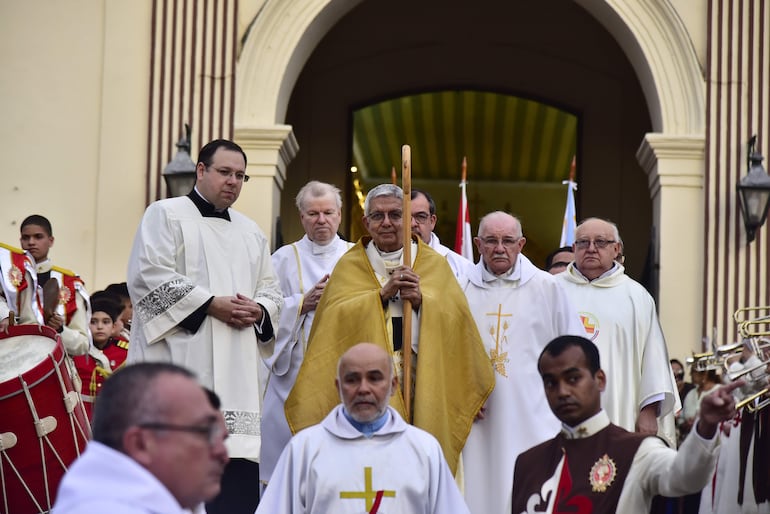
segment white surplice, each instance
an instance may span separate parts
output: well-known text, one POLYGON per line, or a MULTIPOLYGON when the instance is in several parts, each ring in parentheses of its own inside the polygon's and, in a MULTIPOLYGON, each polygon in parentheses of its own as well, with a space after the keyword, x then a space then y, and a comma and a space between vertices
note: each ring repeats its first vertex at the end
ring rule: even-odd
POLYGON ((342 405, 338 405, 322 422, 299 432, 285 449, 257 509, 257 514, 355 514, 374 512, 381 514, 465 514, 469 513, 445 460, 439 442, 427 432, 405 423, 395 410, 389 407, 389 420, 368 439, 345 418, 342 405), (379 498, 379 506, 374 509, 379 498))
POLYGON ((260 462, 260 481, 268 482, 280 454, 292 435, 284 413, 284 404, 293 386, 303 359, 312 324, 316 310, 301 314, 304 296, 325 275, 331 273, 338 260, 354 244, 343 240, 337 236, 325 246, 317 245, 305 235, 300 241, 279 248, 272 256, 273 265, 284 295, 284 301, 275 341, 274 353, 264 361, 270 370, 270 374, 264 399, 261 429, 262 440, 260 462))
POLYGON ((189 510, 182 508, 174 497, 158 479, 146 469, 127 455, 95 441, 90 441, 85 451, 72 465, 64 476, 60 484, 57 498, 52 510, 52 514, 190 514, 189 510))
POLYGON ((214 217, 203 217, 189 197, 178 197, 153 203, 147 209, 136 235, 128 268, 128 286, 134 307, 134 316, 127 362, 148 361, 166 361, 187 367, 195 372, 200 382, 218 393, 230 436, 227 441, 230 457, 258 460, 260 448, 259 421, 261 402, 267 377, 260 369, 260 352, 263 357, 272 354, 273 340, 260 342, 254 327, 234 328, 208 315, 196 332, 192 333, 178 325, 214 296, 234 296, 239 292, 264 306, 275 328, 283 301, 282 293, 273 271, 267 239, 256 223, 236 211, 229 209, 232 221, 214 217))
POLYGON ((440 243, 440 240, 435 233, 431 233, 431 238, 428 245, 441 255, 445 257, 453 273, 463 287, 469 275, 473 273, 474 263, 440 243))
POLYGON ((676 447, 675 427, 673 414, 681 408, 677 386, 670 366, 667 348, 658 319, 654 300, 640 284, 625 275, 623 266, 618 263, 611 273, 589 282, 577 269, 574 262, 568 266, 567 270, 557 275, 572 302, 577 308, 583 321, 585 336, 593 341, 599 349, 602 368, 607 376, 607 386, 602 396, 602 407, 606 410, 611 422, 633 432, 640 409, 653 401, 660 400, 659 420, 659 434, 667 440, 672 447, 676 447))
POLYGON ((501 514, 510 511, 514 463, 519 453, 544 441, 559 430, 560 424, 549 408, 537 366, 537 360, 544 347, 555 337, 567 334, 584 335, 577 312, 554 276, 535 267, 524 255, 520 255, 510 276, 496 278, 485 269, 483 262, 477 263, 466 287, 465 292, 480 334, 495 370, 496 384, 486 403, 485 419, 475 421, 463 452, 466 501, 473 514, 501 514))

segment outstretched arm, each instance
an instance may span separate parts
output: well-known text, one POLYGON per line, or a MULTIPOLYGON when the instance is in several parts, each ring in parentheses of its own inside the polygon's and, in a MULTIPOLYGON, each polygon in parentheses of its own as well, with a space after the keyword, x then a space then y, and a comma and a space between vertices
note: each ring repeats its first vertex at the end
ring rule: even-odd
POLYGON ((735 399, 732 394, 732 391, 746 383, 742 380, 738 380, 722 387, 720 387, 714 392, 705 396, 701 401, 700 413, 696 426, 697 433, 702 437, 708 439, 713 438, 715 434, 720 422, 729 420, 733 418, 735 414, 735 399))

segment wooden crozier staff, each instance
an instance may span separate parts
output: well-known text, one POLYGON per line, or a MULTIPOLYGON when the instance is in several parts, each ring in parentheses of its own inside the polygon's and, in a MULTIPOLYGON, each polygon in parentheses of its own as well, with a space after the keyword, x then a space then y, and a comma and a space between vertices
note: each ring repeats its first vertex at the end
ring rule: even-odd
MULTIPOLYGON (((412 423, 412 407, 411 403, 412 393, 412 356, 411 345, 412 323, 412 303, 408 300, 403 300, 403 329, 402 344, 403 386, 405 409, 408 423, 412 423)), ((402 145, 402 179, 403 201, 402 215, 403 225, 403 263, 411 267, 412 262, 411 255, 411 150, 409 145, 402 145)))

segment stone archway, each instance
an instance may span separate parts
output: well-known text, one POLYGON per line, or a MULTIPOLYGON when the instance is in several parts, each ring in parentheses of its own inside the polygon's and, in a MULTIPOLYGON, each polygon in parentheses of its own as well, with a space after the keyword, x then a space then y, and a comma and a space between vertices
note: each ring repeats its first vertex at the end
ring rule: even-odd
MULTIPOLYGON (((637 158, 648 176, 648 185, 653 204, 653 223, 657 230, 661 319, 670 343, 689 348, 699 338, 702 290, 702 224, 696 222, 690 230, 680 230, 681 219, 701 220, 703 213, 705 86, 697 60, 684 27, 668 3, 611 0, 600 2, 577 0, 577 4, 602 24, 614 37, 633 66, 646 98, 654 132, 641 141, 637 158), (683 254, 692 259, 680 259, 683 254)), ((258 177, 262 191, 273 191, 270 196, 251 199, 261 205, 260 215, 254 217, 267 229, 279 212, 278 202, 288 163, 298 149, 291 127, 283 124, 290 96, 301 70, 318 42, 340 19, 361 2, 348 0, 282 0, 267 2, 256 18, 242 51, 237 70, 236 93, 235 138, 243 144, 249 156, 249 173, 258 177)))
POLYGON ((624 50, 636 71, 647 99, 654 130, 640 142, 637 158, 648 176, 650 195, 653 202, 653 220, 656 231, 659 292, 657 298, 660 318, 672 355, 688 355, 701 339, 703 285, 704 197, 705 153, 705 83, 700 65, 686 30, 679 17, 668 2, 642 2, 615 0, 600 2, 576 0, 610 31, 624 50), (682 219, 691 222, 682 227, 682 219))

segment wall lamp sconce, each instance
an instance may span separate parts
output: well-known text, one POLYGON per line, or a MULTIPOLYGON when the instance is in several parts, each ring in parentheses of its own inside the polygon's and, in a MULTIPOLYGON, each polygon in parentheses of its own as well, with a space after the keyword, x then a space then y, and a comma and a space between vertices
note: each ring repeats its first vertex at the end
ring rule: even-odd
POLYGON ((162 173, 166 183, 167 189, 167 197, 173 197, 184 196, 192 191, 196 180, 196 165, 192 160, 190 154, 190 128, 189 124, 185 124, 185 134, 176 144, 177 152, 171 161, 167 164, 162 173))
POLYGON ((748 244, 755 239, 756 230, 764 224, 768 214, 768 207, 770 203, 770 178, 762 165, 763 156, 755 151, 756 135, 754 135, 748 143, 748 174, 742 178, 736 186, 740 199, 741 210, 746 231, 748 244))

